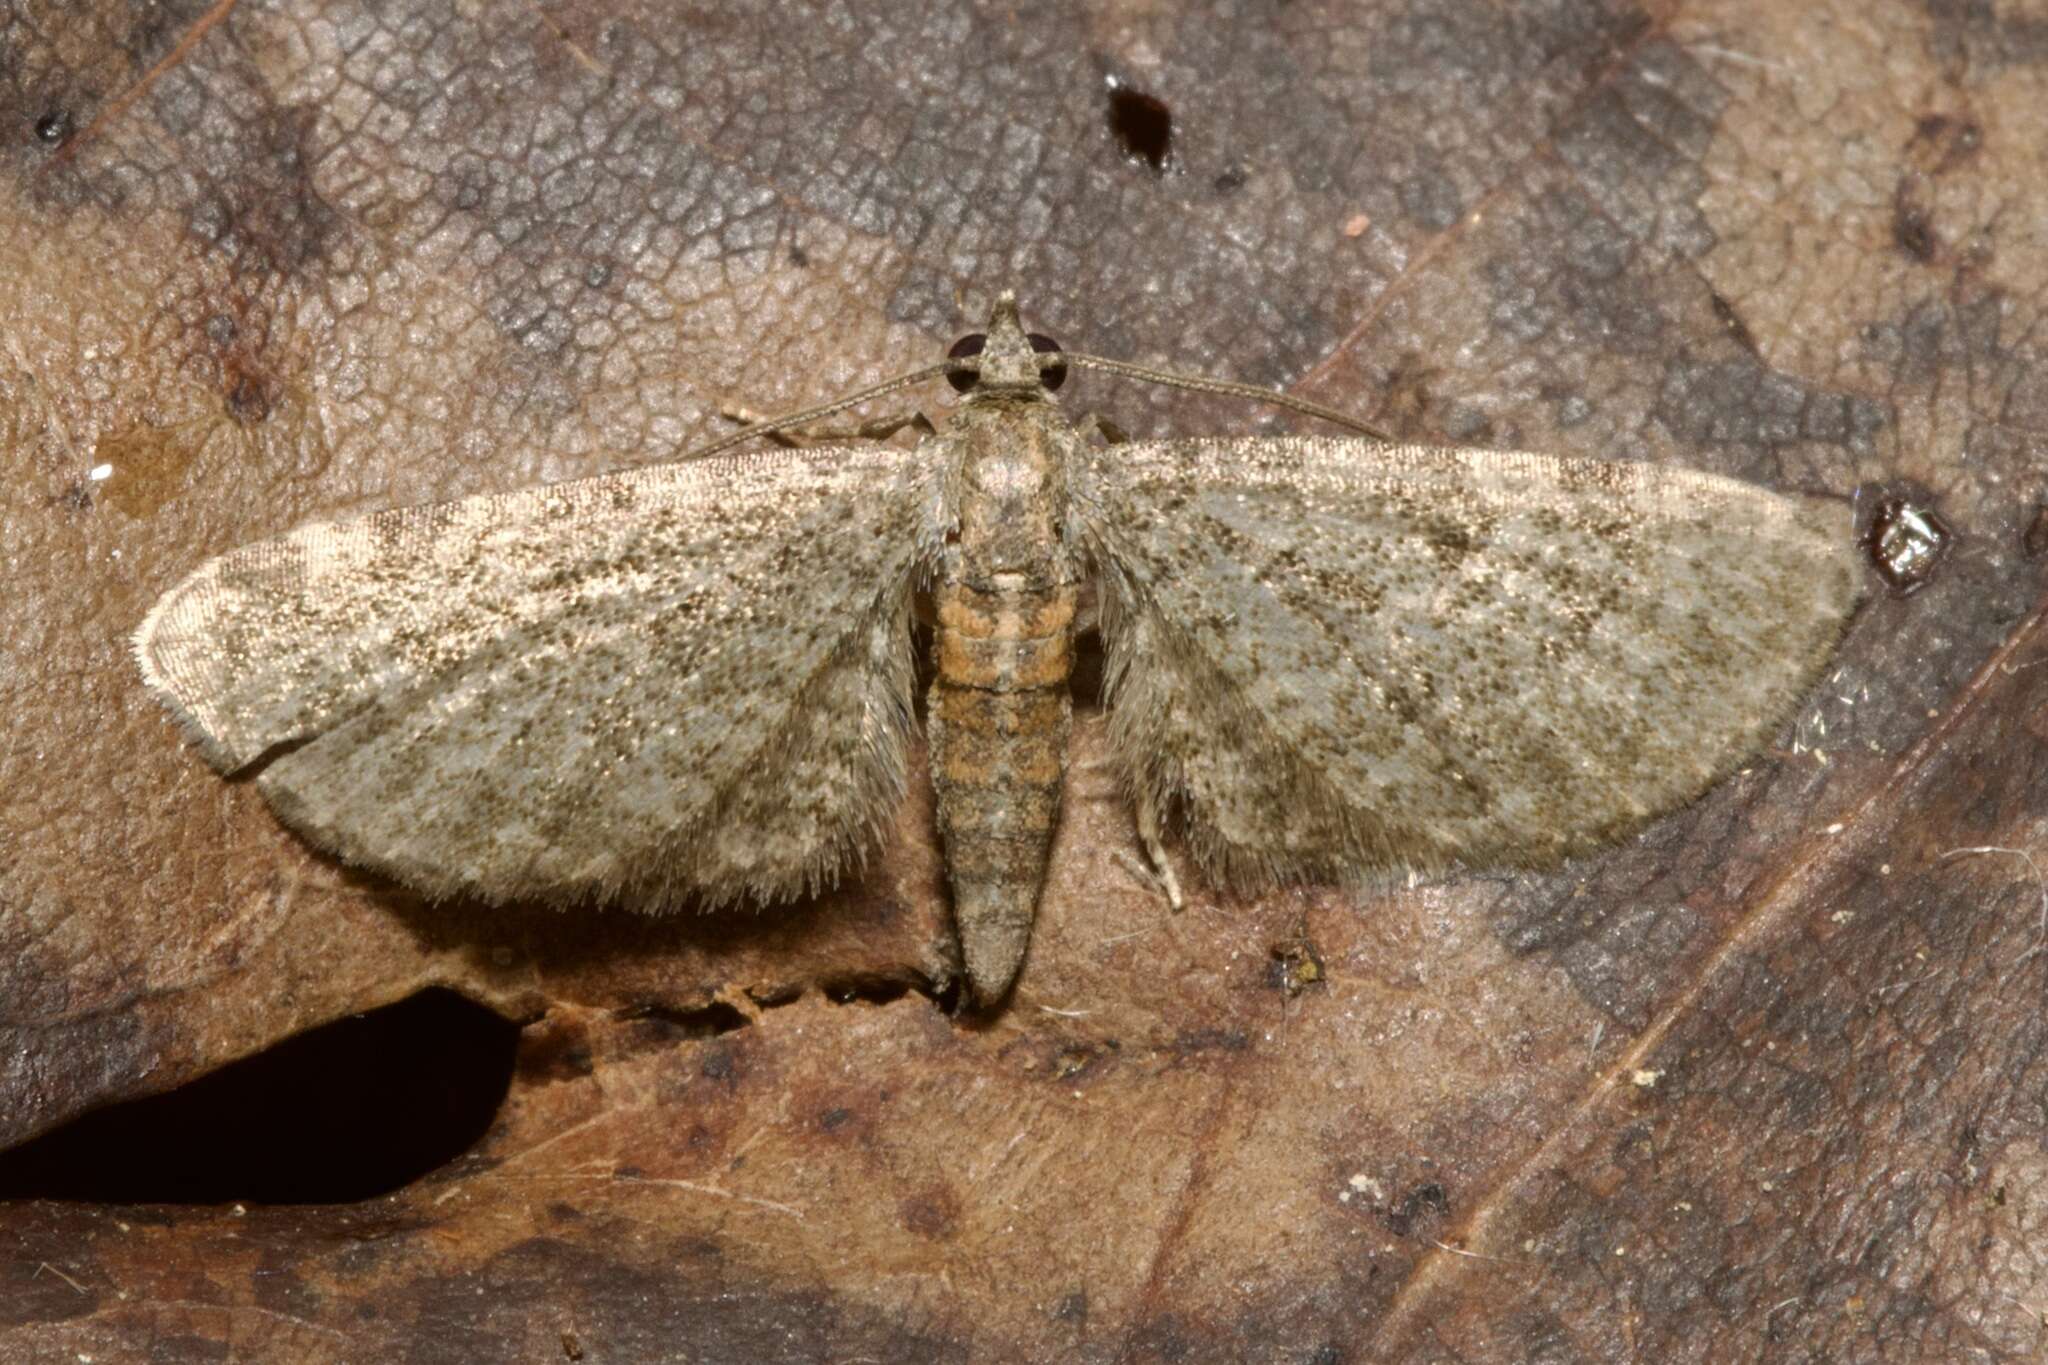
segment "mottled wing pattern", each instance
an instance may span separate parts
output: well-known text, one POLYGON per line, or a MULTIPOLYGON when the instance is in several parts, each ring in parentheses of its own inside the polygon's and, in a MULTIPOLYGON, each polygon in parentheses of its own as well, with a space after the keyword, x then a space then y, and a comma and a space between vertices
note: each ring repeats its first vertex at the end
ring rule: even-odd
POLYGON ((213 559, 160 601, 136 636, 143 673, 218 767, 230 772, 272 753, 256 779, 282 819, 321 846, 430 894, 556 901, 621 900, 638 908, 781 898, 824 884, 868 846, 902 789, 910 710, 909 591, 934 543, 938 470, 895 449, 868 446, 787 451, 658 467, 304 527, 213 559))
POLYGON ((1848 508, 1693 471, 1516 453, 1390 445, 1359 439, 1254 438, 1150 442, 1108 447, 1074 475, 1074 535, 1101 574, 1113 742, 1133 787, 1184 817, 1194 852, 1211 872, 1246 888, 1279 879, 1350 879, 1378 870, 1543 865, 1615 840, 1709 787, 1774 735, 1834 649, 1859 596, 1848 508))

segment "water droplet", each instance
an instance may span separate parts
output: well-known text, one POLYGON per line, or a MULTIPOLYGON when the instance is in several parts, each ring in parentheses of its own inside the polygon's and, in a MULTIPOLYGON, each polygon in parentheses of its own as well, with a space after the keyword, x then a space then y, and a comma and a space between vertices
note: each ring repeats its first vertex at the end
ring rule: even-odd
POLYGON ((1929 581, 1937 565, 1946 555, 1955 533, 1931 508, 1902 496, 1890 496, 1879 503, 1861 539, 1873 565, 1895 593, 1902 596, 1916 592, 1929 581))

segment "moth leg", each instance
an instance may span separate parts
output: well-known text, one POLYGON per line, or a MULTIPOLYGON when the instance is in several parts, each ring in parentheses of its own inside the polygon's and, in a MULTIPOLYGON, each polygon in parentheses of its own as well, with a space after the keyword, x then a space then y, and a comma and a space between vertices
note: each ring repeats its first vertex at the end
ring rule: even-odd
POLYGON ((1079 419, 1075 424, 1077 429, 1084 432, 1092 429, 1100 433, 1108 445, 1127 444, 1131 439, 1129 434, 1115 422, 1099 412, 1090 412, 1079 419))
MULTIPOLYGON (((838 443, 853 440, 884 440, 907 427, 914 428, 927 436, 937 433, 934 424, 920 409, 908 413, 872 419, 851 428, 779 430, 766 433, 764 438, 784 446, 796 448, 810 445, 838 443)), ((727 403, 720 406, 720 416, 743 425, 750 425, 770 420, 770 414, 764 414, 743 405, 727 403)))
POLYGON ((1099 631, 1101 620, 1101 594, 1098 584, 1089 580, 1084 580, 1079 590, 1073 631, 1077 636, 1093 631, 1099 631))
POLYGON ((1184 898, 1161 841, 1159 812, 1150 787, 1140 787, 1137 795, 1136 810, 1138 833, 1154 873, 1165 890, 1171 909, 1176 912, 1184 908, 1184 898))

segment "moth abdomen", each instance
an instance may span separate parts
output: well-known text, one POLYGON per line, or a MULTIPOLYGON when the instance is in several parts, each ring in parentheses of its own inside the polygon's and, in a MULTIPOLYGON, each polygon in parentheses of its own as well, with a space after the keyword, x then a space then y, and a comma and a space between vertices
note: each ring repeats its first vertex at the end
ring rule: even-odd
POLYGON ((1070 687, 1077 592, 1071 582, 981 589, 955 580, 935 590, 937 666, 929 708, 934 789, 967 980, 976 1001, 986 1003, 1005 993, 1025 954, 1060 808, 1071 713, 1070 687))

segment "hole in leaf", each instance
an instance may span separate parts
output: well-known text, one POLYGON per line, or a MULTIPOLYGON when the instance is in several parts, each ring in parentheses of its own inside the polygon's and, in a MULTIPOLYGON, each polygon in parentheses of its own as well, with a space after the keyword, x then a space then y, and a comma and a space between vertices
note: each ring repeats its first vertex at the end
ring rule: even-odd
POLYGON ((0 1199, 55 1199, 118 1203, 340 1203, 366 1199, 403 1187, 463 1153, 487 1131, 509 1087, 519 1027, 448 991, 435 989, 373 1012, 327 1024, 166 1093, 103 1108, 0 1156, 0 1199))
POLYGON ((953 1014, 959 1007, 959 984, 956 980, 928 981, 921 977, 907 978, 876 975, 862 975, 821 982, 822 992, 826 999, 837 1005, 856 1005, 883 1006, 895 1003, 913 992, 930 1001, 944 1013, 953 1014))
POLYGON ((1164 101, 1114 80, 1110 83, 1107 118, 1110 131, 1131 158, 1143 163, 1156 172, 1163 171, 1172 148, 1173 126, 1171 110, 1164 101))
POLYGON ((736 1007, 721 1001, 713 1001, 705 1005, 689 1009, 678 1009, 648 1004, 628 1011, 628 1017, 647 1021, 672 1042, 695 1041, 723 1035, 748 1026, 751 1021, 736 1007))
POLYGON ((873 1005, 884 1005, 894 1003, 910 993, 913 988, 912 982, 899 979, 876 977, 853 977, 823 983, 823 991, 827 998, 835 1004, 863 1003, 873 1005))

